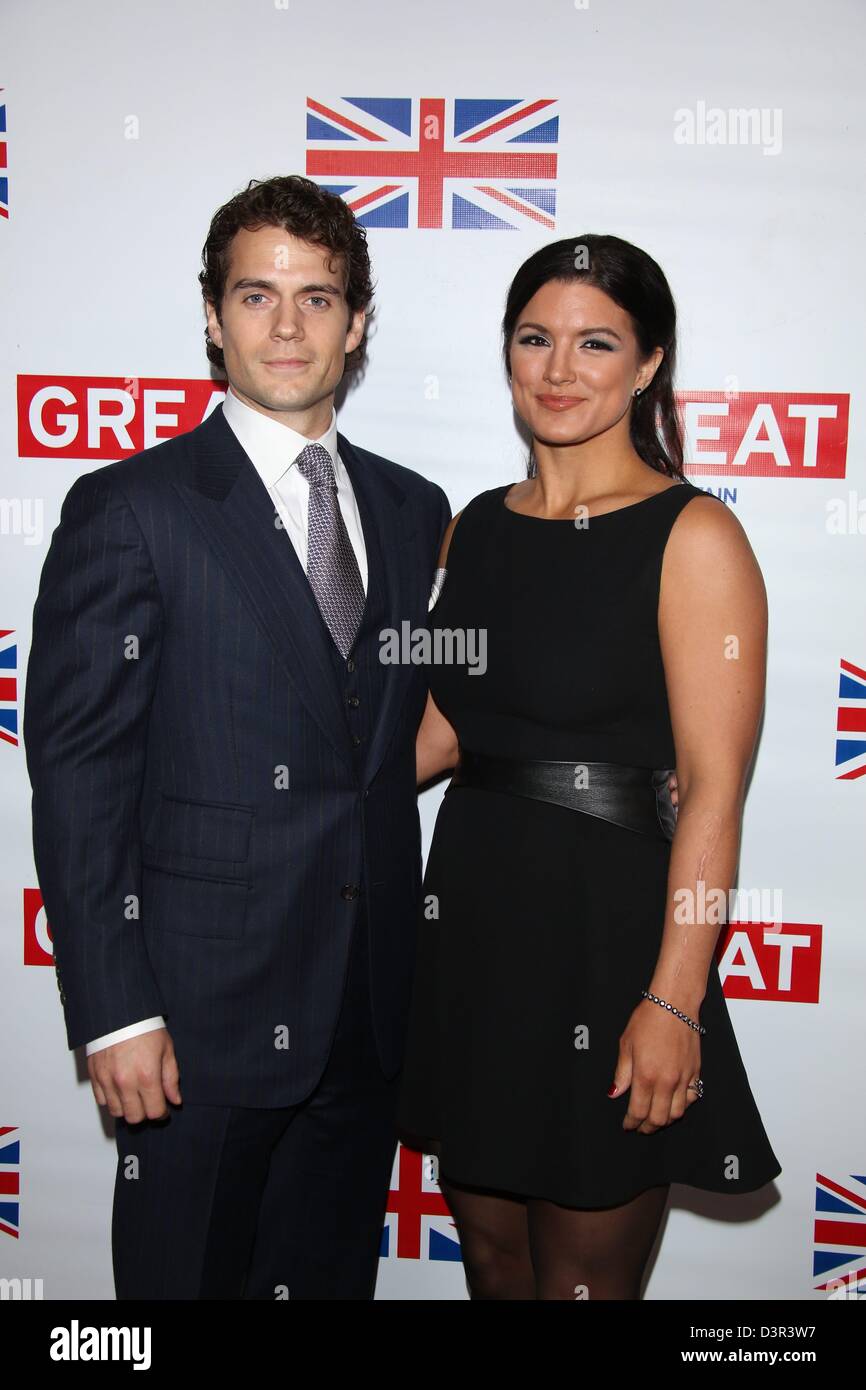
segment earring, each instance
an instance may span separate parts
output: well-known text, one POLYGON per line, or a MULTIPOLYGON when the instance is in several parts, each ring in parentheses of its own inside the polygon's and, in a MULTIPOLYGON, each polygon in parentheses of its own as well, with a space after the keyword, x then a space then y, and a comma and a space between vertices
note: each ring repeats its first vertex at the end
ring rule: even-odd
POLYGON ((637 397, 641 394, 642 388, 637 388, 634 392, 633 394, 635 398, 637 397))

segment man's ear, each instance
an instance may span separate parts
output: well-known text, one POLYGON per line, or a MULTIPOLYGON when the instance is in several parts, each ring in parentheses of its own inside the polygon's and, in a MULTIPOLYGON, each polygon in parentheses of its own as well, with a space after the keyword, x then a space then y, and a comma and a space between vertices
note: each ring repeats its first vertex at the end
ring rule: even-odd
POLYGON ((206 305, 208 332, 211 339, 217 347, 222 347, 222 330, 216 312, 215 304, 211 301, 206 301, 206 305))
POLYGON ((347 354, 353 351, 359 344, 363 336, 366 319, 366 310, 358 309, 352 314, 346 337, 345 350, 347 354))

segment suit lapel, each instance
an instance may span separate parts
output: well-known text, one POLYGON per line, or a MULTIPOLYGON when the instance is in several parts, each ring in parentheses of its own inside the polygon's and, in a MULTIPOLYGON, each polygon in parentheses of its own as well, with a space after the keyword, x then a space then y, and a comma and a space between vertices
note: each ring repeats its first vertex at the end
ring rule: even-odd
MULTIPOLYGON (((347 469, 358 504, 368 558, 372 566, 378 550, 381 560, 384 595, 384 627, 400 629, 401 619, 411 615, 412 568, 416 536, 403 514, 405 494, 376 467, 365 466, 348 440, 338 432, 338 452, 347 469)), ((383 759, 413 673, 411 665, 401 663, 385 665, 383 696, 366 754, 362 781, 366 785, 372 781, 383 759)), ((376 632, 372 637, 374 659, 378 659, 381 650, 380 633, 376 632)))
MULTIPOLYGON (((332 745, 350 766, 355 766, 351 737, 329 647, 332 641, 296 552, 284 531, 264 483, 223 415, 221 405, 190 436, 191 462, 173 484, 223 566, 228 571, 282 664, 295 690, 332 745)), ((359 459, 348 440, 338 432, 339 455, 347 468, 358 503, 368 556, 373 556, 378 547, 384 573, 385 625, 399 629, 401 615, 408 616, 414 533, 408 532, 400 511, 406 496, 394 481, 359 459)), ((383 698, 365 759, 363 783, 369 783, 380 765, 413 670, 409 665, 386 666, 383 698)), ((378 656, 380 638, 375 634, 375 651, 378 656)))

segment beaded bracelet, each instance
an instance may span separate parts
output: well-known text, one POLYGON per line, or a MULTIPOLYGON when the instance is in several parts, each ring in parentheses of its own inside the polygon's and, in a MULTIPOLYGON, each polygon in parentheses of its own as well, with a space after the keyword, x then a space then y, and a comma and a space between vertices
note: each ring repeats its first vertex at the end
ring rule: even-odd
POLYGON ((706 1034, 706 1028, 698 1023, 695 1022, 682 1012, 677 1009, 671 1004, 650 993, 645 989, 641 991, 642 997, 647 999, 660 1005, 672 1013, 686 1023, 694 1030, 703 1035, 706 1034))

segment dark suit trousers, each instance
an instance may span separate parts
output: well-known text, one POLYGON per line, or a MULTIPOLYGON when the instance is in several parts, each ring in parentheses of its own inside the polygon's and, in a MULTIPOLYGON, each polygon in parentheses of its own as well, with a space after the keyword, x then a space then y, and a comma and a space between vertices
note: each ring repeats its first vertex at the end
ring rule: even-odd
POLYGON ((118 1160, 111 1234, 117 1299, 372 1299, 375 1288, 380 1242, 396 1140, 395 1117, 400 1077, 384 1079, 372 1031, 368 970, 368 927, 362 892, 353 936, 346 989, 332 1050, 321 1079, 306 1100, 288 1108, 260 1109, 182 1104, 165 1120, 133 1125, 117 1120, 118 1160))

